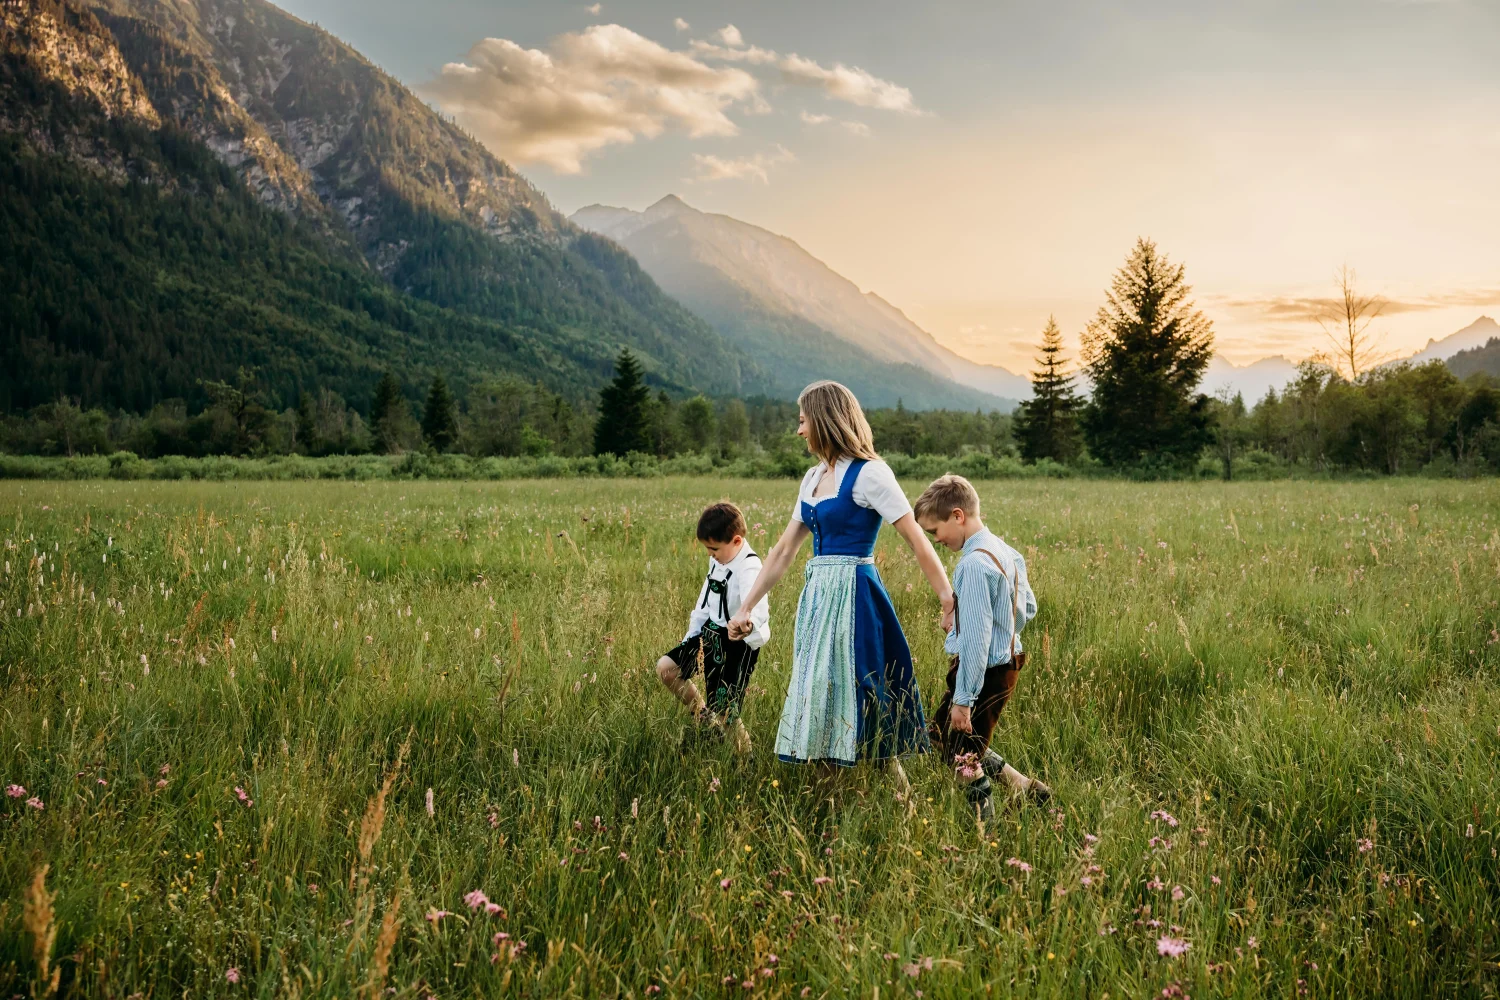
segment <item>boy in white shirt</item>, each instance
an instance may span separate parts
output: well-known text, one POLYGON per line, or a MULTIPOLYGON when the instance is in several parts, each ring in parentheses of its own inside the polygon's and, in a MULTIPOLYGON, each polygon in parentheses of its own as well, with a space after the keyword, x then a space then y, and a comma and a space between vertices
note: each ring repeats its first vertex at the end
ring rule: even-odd
POLYGON ((721 738, 730 733, 737 753, 749 753, 751 737, 739 719, 743 698, 757 662, 759 650, 770 637, 768 600, 763 596, 751 610, 751 632, 739 640, 729 638, 726 624, 740 612, 743 595, 748 592, 761 571, 761 561, 745 541, 746 524, 742 512, 733 503, 723 502, 706 507, 698 522, 696 536, 710 555, 708 573, 689 621, 685 639, 657 661, 657 674, 665 686, 693 713, 694 722, 687 737, 706 735, 721 738), (702 668, 708 698, 706 702, 691 679, 702 668))

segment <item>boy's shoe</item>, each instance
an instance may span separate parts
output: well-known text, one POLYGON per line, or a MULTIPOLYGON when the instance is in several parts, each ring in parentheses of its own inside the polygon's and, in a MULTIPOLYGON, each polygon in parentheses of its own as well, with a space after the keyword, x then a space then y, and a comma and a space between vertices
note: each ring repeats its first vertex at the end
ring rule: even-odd
POLYGON ((705 707, 695 714, 684 730, 680 746, 682 753, 698 749, 701 745, 723 742, 725 733, 717 718, 705 707))
POLYGON ((1027 799, 1039 806, 1045 805, 1051 800, 1053 793, 1049 786, 1037 779, 1032 778, 1024 793, 1027 799))

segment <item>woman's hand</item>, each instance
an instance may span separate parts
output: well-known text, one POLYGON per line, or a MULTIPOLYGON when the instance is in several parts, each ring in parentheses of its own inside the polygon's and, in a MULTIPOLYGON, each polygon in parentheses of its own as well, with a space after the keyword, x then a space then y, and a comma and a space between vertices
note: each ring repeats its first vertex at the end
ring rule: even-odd
POLYGON ((942 609, 941 626, 944 632, 953 630, 956 614, 956 596, 950 588, 946 593, 940 595, 940 601, 942 609))

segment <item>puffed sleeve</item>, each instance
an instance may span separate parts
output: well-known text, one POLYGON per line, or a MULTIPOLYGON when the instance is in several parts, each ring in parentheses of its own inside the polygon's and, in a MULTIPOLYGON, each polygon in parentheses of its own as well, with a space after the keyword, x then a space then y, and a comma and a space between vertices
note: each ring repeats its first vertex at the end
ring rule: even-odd
POLYGON ((877 460, 871 460, 864 466, 852 492, 854 501, 861 506, 876 510, 886 523, 893 523, 913 510, 888 463, 877 460))
POLYGON ((792 512, 792 520, 803 524, 802 509, 803 498, 810 492, 821 465, 817 465, 808 470, 800 484, 797 497, 792 512))

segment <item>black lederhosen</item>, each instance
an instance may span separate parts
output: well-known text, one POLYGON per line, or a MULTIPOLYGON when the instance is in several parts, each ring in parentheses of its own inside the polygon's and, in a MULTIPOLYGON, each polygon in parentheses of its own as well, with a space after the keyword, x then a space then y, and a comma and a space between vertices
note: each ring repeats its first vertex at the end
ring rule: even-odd
POLYGON ((684 680, 694 676, 701 666, 705 681, 705 699, 709 710, 734 718, 739 714, 745 692, 758 660, 759 650, 751 648, 744 640, 730 640, 725 626, 709 620, 698 635, 687 639, 665 654, 676 663, 684 680))

